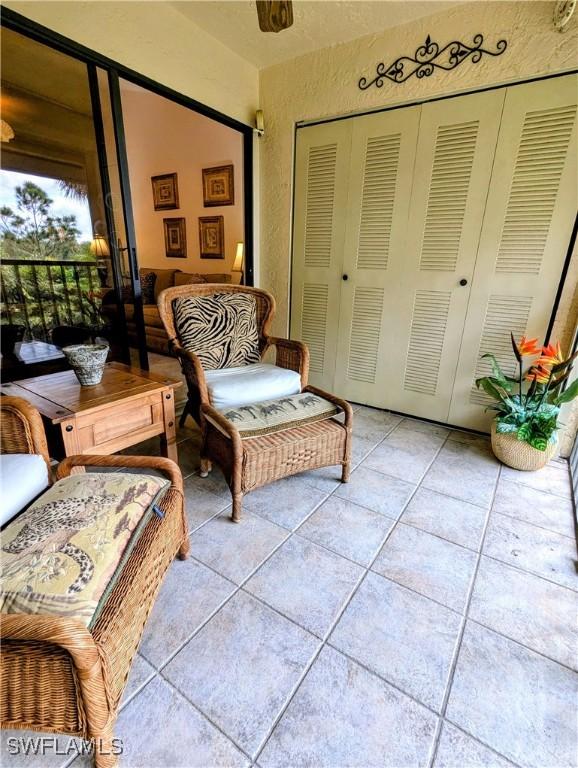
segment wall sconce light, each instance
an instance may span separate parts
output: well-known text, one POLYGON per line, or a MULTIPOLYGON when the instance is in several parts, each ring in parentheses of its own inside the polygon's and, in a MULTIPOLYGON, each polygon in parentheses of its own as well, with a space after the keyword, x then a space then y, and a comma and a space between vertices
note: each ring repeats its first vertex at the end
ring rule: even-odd
POLYGON ((258 137, 263 137, 265 129, 264 126, 264 115, 262 110, 257 110, 255 114, 255 132, 258 137))
POLYGON ((244 246, 243 242, 238 242, 236 246, 236 252, 234 262, 231 271, 241 273, 240 280, 239 284, 243 284, 244 260, 244 246))

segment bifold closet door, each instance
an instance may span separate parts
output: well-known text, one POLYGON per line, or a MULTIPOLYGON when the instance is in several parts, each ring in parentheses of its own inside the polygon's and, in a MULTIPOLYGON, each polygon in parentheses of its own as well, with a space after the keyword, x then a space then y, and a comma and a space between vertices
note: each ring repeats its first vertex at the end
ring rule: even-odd
POLYGON ((350 121, 352 125, 351 158, 349 174, 349 203, 345 218, 346 225, 335 380, 335 391, 350 400, 382 407, 388 407, 388 382, 396 341, 396 325, 392 310, 392 297, 398 291, 406 253, 406 234, 419 122, 421 107, 413 107, 360 117, 350 121))
POLYGON ((475 379, 489 372, 488 363, 479 359, 485 352, 494 352, 507 373, 514 374, 515 362, 511 352, 510 333, 543 339, 547 330, 578 206, 578 173, 576 131, 577 75, 570 75, 544 81, 508 88, 482 230, 476 266, 449 418, 451 423, 484 430, 488 430, 491 417, 485 410, 489 398, 475 388, 475 379))
POLYGON ((298 130, 296 143, 293 248, 291 305, 291 337, 306 342, 310 352, 310 383, 332 390, 334 384, 341 281, 345 235, 352 121, 339 121, 298 130))
POLYGON ((422 105, 405 247, 391 264, 396 286, 388 300, 388 320, 393 332, 382 385, 387 391, 386 405, 392 409, 441 421, 447 421, 476 257, 504 98, 504 91, 493 91, 422 105))

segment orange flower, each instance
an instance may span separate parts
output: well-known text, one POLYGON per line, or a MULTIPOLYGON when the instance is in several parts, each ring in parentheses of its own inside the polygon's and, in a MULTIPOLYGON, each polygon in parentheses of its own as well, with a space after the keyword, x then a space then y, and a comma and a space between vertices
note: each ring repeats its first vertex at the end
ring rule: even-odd
POLYGON ((524 335, 517 344, 517 348, 521 356, 530 355, 534 355, 540 353, 540 347, 536 346, 538 340, 537 338, 531 339, 527 339, 524 335))
POLYGON ((559 342, 555 345, 551 344, 542 348, 541 355, 537 362, 537 365, 548 368, 563 362, 562 352, 560 343, 559 342))
POLYGON ((547 368, 541 365, 535 365, 530 368, 526 375, 527 380, 535 381, 541 384, 547 384, 550 379, 551 371, 547 368))

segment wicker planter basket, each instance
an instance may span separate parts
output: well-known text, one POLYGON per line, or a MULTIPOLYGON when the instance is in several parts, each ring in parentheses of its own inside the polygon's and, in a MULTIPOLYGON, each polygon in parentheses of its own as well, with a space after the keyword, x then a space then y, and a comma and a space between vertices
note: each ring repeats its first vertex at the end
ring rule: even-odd
POLYGON ((495 420, 491 428, 491 443, 494 454, 499 461, 515 469, 525 471, 535 471, 544 467, 554 456, 558 447, 557 440, 550 444, 545 451, 540 451, 534 448, 524 441, 518 440, 515 434, 497 434, 495 420))

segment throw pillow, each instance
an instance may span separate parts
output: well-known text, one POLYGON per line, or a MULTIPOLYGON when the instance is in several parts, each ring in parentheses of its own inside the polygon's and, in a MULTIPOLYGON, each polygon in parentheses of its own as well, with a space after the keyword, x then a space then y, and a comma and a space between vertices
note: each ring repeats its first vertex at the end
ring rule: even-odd
POLYGON ((141 289, 143 304, 155 304, 155 284, 157 276, 156 273, 151 271, 152 272, 141 272, 141 289))
POLYGON ((260 361, 259 342, 256 314, 256 302, 253 296, 241 293, 219 293, 206 296, 183 297, 175 300, 173 304, 177 334, 183 347, 195 353, 205 369, 211 370, 249 365, 260 361))

